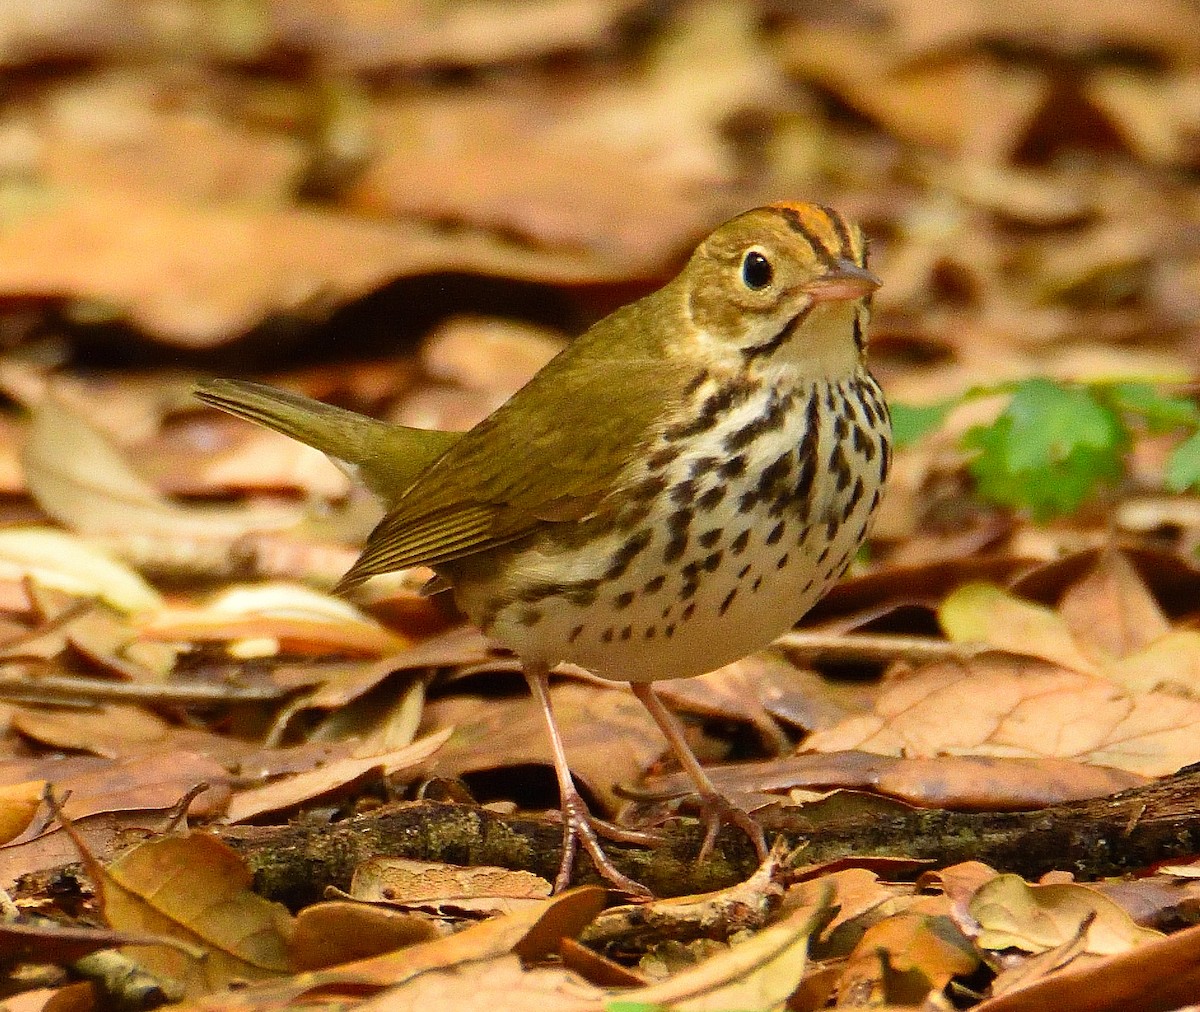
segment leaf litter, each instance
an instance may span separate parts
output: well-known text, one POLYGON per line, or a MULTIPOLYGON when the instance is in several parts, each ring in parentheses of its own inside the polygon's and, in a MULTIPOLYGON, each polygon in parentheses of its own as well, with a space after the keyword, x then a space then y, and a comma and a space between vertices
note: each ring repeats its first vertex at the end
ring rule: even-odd
MULTIPOLYGON (((1200 662, 1195 370, 1200 309, 1195 12, 1176 0, 1133 11, 1110 3, 886 4, 829 14, 718 0, 676 9, 615 0, 461 5, 157 4, 153 14, 101 0, 58 9, 17 2, 0 14, 0 65, 12 84, 0 109, 0 384, 11 402, 0 419, 0 876, 17 901, 0 928, 37 930, 44 946, 16 968, 31 1007, 99 1007, 82 948, 133 944, 113 921, 183 940, 132 952, 190 1007, 216 1009, 302 1006, 803 1009, 829 1007, 1174 1008, 1195 999, 1195 908, 1187 854, 1105 866, 1097 882, 969 864, 934 869, 860 838, 846 843, 859 867, 806 859, 786 820, 856 810, 880 830, 914 812, 987 819, 1031 811, 1054 821, 1119 791, 1132 813, 1099 850, 1116 852, 1142 830, 1136 802, 1196 761, 1200 662), (913 438, 900 452, 869 553, 784 646, 707 676, 661 687, 720 786, 787 837, 794 851, 757 871, 722 850, 709 870, 688 863, 689 799, 655 732, 621 690, 568 671, 552 687, 572 763, 598 813, 653 824, 667 841, 652 853, 682 897, 604 911, 594 889, 545 900, 514 881, 535 863, 528 814, 554 803, 546 743, 511 659, 490 649, 414 571, 373 589, 356 611, 326 595, 379 514, 377 505, 314 453, 189 406, 190 373, 254 367, 290 388, 407 424, 463 429, 488 414, 587 322, 663 281, 700 236, 733 211, 784 195, 827 200, 866 224, 884 285, 875 301, 871 357, 913 438), (414 798, 491 828, 471 845, 434 819, 407 855, 412 886, 379 885, 371 897, 406 909, 335 898, 282 911, 248 840, 370 822, 414 798), (1118 382, 1141 414, 1126 432, 1085 384, 1118 382), (78 851, 41 796, 49 783, 87 851, 91 885, 69 871, 78 851), (1012 399, 962 396, 1005 381, 1023 382, 1012 399), (483 854, 504 841, 512 868, 491 872, 483 854), (1075 513, 1034 523, 1030 515, 1078 500, 1075 513), (47 912, 60 928, 25 923, 47 912)), ((354 890, 391 855, 374 855, 315 887, 354 890)))

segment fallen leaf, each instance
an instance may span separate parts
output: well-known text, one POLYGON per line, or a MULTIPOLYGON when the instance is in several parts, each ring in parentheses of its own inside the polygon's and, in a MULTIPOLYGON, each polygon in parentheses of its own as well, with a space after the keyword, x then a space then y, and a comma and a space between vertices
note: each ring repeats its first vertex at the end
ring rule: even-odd
POLYGON ((177 949, 164 946, 129 946, 124 951, 152 972, 182 983, 191 996, 207 993, 235 981, 274 977, 290 971, 287 943, 293 920, 282 905, 265 900, 251 891, 251 874, 235 851, 208 833, 192 833, 185 836, 160 838, 136 846, 104 868, 102 881, 96 883, 105 920, 114 930, 147 932, 172 937, 202 952, 204 958, 194 959, 177 949))
POLYGON ((983 883, 968 904, 968 910, 980 926, 974 941, 982 948, 993 950, 1017 949, 1031 953, 1039 953, 1069 942, 1082 931, 1086 940, 1084 951, 1094 955, 1112 955, 1163 938, 1160 932, 1140 927, 1112 900, 1088 886, 1073 884, 1030 885, 1017 875, 998 875, 983 883))
MULTIPOLYGON (((48 394, 35 406, 22 455, 26 480, 35 499, 48 514, 66 526, 86 535, 126 535, 132 532, 145 536, 166 538, 199 537, 228 540, 256 531, 274 531, 296 527, 304 516, 302 508, 291 506, 183 506, 170 501, 139 475, 109 437, 60 400, 48 394)), ((133 582, 127 577, 121 587, 133 582)))
POLYGON ((1094 569, 1065 593, 1059 604, 1059 613, 1076 640, 1098 660, 1123 658, 1144 649, 1171 631, 1171 625, 1138 573, 1122 553, 1111 551, 1101 555, 1094 569))
MULTIPOLYGON (((524 944, 522 957, 531 960, 555 951, 560 937, 576 935, 604 905, 605 891, 597 886, 571 889, 536 906, 496 917, 471 926, 454 935, 409 946, 394 953, 375 956, 327 969, 296 975, 286 981, 268 982, 240 990, 237 1001, 261 1011, 290 1008, 311 994, 324 1000, 341 993, 359 998, 374 991, 397 986, 432 971, 504 957, 524 944)), ((197 1001, 185 1008, 227 1012, 227 996, 217 995, 197 1001)))
POLYGON ((46 784, 43 780, 30 780, 19 783, 9 784, 0 784, 0 844, 4 844, 21 835, 30 824, 41 802, 46 784))
POLYGON ((236 792, 230 802, 224 818, 227 823, 236 824, 269 812, 276 812, 291 808, 333 791, 340 790, 372 773, 390 774, 422 764, 438 751, 451 736, 453 728, 428 735, 406 747, 389 753, 340 759, 318 768, 288 776, 259 787, 236 792))
POLYGON ((926 1002, 933 994, 942 992, 953 977, 970 975, 982 962, 970 943, 949 917, 906 912, 886 918, 867 928, 855 950, 849 956, 838 985, 840 1007, 868 1007, 879 1004, 914 1006, 926 1002))
POLYGON ((1200 726, 1200 703, 1156 692, 1130 696, 1105 679, 1059 668, 1041 662, 996 654, 982 654, 966 662, 946 662, 930 665, 885 684, 872 715, 851 718, 834 728, 814 733, 805 743, 806 749, 823 752, 856 749, 888 755, 934 757, 943 753, 1028 757, 1067 758, 1148 776, 1162 776, 1200 759, 1197 731, 1200 726))
POLYGON ((719 1012, 731 1009, 772 1009, 781 1005, 795 990, 805 972, 810 937, 826 914, 831 894, 827 888, 812 906, 798 910, 778 923, 761 930, 751 938, 663 982, 640 989, 611 994, 611 999, 634 1005, 664 1005, 678 1012, 719 1012))
POLYGON ((139 575, 80 538, 60 531, 38 527, 26 527, 0 530, 0 578, 28 576, 39 583, 79 597, 98 597, 117 610, 128 613, 152 611, 162 606, 161 597, 139 575))
POLYGON ((316 970, 378 955, 438 938, 441 933, 429 917, 418 914, 392 910, 360 902, 332 901, 310 904, 297 914, 289 945, 292 965, 299 971, 316 970))
POLYGON ((466 910, 508 912, 512 901, 542 900, 551 894, 551 883, 531 872, 484 866, 463 866, 393 857, 378 857, 363 862, 355 868, 349 893, 356 901, 385 902, 398 905, 419 905, 466 910))
POLYGON ((1099 666, 1083 653, 1063 618, 1054 610, 1019 598, 993 585, 981 583, 968 583, 951 593, 938 608, 939 622, 950 641, 962 643, 985 643, 995 648, 1026 656, 1039 657, 1072 670, 1099 674, 1099 666))
MULTIPOLYGON (((1028 809, 1111 794, 1147 783, 1147 777, 1075 761, 1045 758, 1035 759, 983 755, 889 756, 867 751, 806 752, 778 759, 709 766, 705 770, 721 792, 734 796, 761 797, 800 791, 839 789, 868 789, 915 805, 962 809, 1028 809)), ((684 774, 648 778, 638 796, 671 796, 690 789, 684 774)))
POLYGON ((1043 1012, 1047 1009, 1071 1009, 1080 1012, 1124 1012, 1135 1008, 1142 1012, 1167 1012, 1193 1003, 1200 981, 1200 927, 1192 926, 1105 958, 1096 959, 1080 967, 1047 976, 1023 989, 985 1000, 975 1007, 980 1012, 1043 1012))

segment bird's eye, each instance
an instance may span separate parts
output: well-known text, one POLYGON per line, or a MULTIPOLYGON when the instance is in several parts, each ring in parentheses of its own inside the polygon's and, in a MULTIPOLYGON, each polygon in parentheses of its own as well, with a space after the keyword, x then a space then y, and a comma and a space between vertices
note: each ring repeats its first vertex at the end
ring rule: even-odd
POLYGON ((751 290, 758 291, 767 287, 773 279, 773 268, 766 256, 757 251, 749 251, 743 259, 741 271, 743 283, 751 290))

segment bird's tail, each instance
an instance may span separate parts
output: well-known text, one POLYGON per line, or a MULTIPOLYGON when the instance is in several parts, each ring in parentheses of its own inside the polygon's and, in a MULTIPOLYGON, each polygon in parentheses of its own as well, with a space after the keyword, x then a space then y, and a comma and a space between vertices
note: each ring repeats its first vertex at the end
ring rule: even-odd
POLYGON ((415 479, 455 443, 460 434, 399 426, 263 384, 231 379, 212 379, 199 382, 193 391, 199 400, 239 417, 273 429, 321 451, 356 472, 366 486, 390 506, 411 486, 415 479))

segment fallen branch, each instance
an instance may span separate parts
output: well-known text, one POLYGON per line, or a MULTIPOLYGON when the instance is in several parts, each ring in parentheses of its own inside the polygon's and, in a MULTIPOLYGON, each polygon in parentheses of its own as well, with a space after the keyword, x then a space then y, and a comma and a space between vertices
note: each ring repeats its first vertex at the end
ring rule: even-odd
MULTIPOLYGON (((943 865, 973 858, 1032 879, 1057 868, 1087 879, 1122 874, 1167 859, 1182 859, 1200 851, 1200 767, 1189 767, 1173 776, 1111 796, 1064 804, 1033 812, 971 813, 909 807, 889 802, 837 816, 826 805, 811 809, 790 807, 762 815, 768 838, 781 837, 805 865, 849 857, 888 856, 931 860, 943 865)), ((327 884, 345 888, 356 865, 368 857, 383 854, 470 865, 492 865, 532 871, 552 879, 558 865, 561 828, 550 819, 505 815, 465 805, 426 801, 398 805, 330 826, 225 827, 218 833, 243 853, 254 872, 257 890, 295 906, 319 898, 327 884)), ((695 821, 686 818, 663 827, 663 843, 653 849, 614 844, 605 847, 619 868, 663 896, 699 893, 729 886, 750 876, 758 865, 753 849, 741 831, 725 829, 709 862, 695 863, 704 831, 695 821)), ((578 881, 598 882, 586 860, 576 864, 578 881)))

